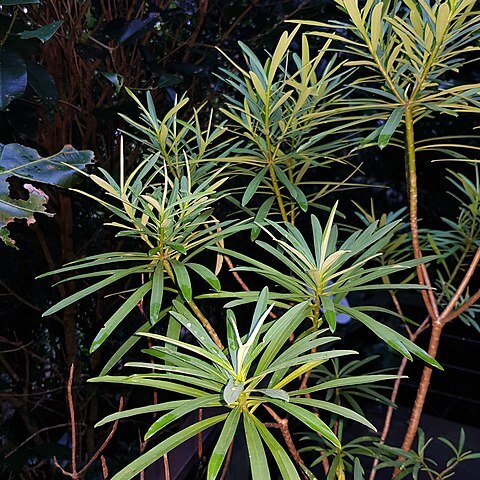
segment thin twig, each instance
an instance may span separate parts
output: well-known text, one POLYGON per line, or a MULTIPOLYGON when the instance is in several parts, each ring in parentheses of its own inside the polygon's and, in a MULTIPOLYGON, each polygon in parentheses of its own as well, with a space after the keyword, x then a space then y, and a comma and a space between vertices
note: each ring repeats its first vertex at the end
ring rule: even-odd
MULTIPOLYGON (((82 474, 88 469, 99 456, 107 446, 113 437, 118 427, 119 422, 118 418, 114 423, 111 429, 109 434, 100 447, 82 469, 79 474, 82 474)), ((118 412, 122 411, 124 403, 123 397, 120 397, 118 412)))
POLYGON ((171 476, 170 475, 170 470, 169 465, 168 454, 164 454, 163 456, 164 466, 164 476, 165 480, 170 480, 171 476))
MULTIPOLYGON (((102 444, 79 472, 77 470, 77 464, 76 460, 77 452, 77 440, 74 403, 72 390, 74 373, 74 364, 72 363, 70 368, 69 377, 67 385, 67 401, 69 409, 71 432, 71 461, 72 471, 70 472, 66 471, 58 462, 57 458, 54 457, 53 462, 56 468, 65 476, 73 479, 74 480, 79 480, 92 464, 96 461, 113 437, 117 429, 119 421, 118 418, 114 423, 109 434, 102 444)), ((101 455, 102 471, 105 479, 108 475, 108 471, 104 457, 101 455)), ((123 408, 124 400, 122 396, 120 399, 118 412, 121 412, 123 408)))
MULTIPOLYGON (((18 445, 11 451, 7 453, 4 457, 4 459, 8 458, 10 456, 20 449, 23 446, 35 437, 44 432, 58 428, 60 428, 70 426, 70 423, 63 423, 61 424, 55 425, 42 428, 35 432, 18 445)), ((86 425, 84 424, 76 424, 79 425, 86 425)))
POLYGON ((71 451, 71 455, 72 473, 75 474, 77 473, 76 457, 76 433, 75 414, 72 390, 74 371, 74 365, 72 362, 70 370, 67 387, 67 397, 70 416, 71 430, 71 442, 72 446, 71 451))
POLYGON ((228 266, 230 270, 230 271, 237 282, 242 288, 245 291, 250 291, 250 289, 245 283, 243 280, 237 272, 233 270, 235 268, 233 263, 230 258, 226 255, 224 253, 223 257, 228 266))
POLYGON ((444 323, 446 323, 446 318, 448 318, 465 289, 468 285, 478 264, 480 260, 480 246, 479 246, 463 279, 447 306, 445 308, 440 316, 440 320, 444 323))
POLYGON ((304 465, 304 462, 296 448, 290 433, 288 426, 288 418, 282 418, 271 408, 267 405, 263 404, 263 406, 270 415, 275 420, 276 424, 266 424, 272 426, 279 429, 281 432, 288 449, 294 460, 300 465, 304 465))
POLYGON ((108 479, 109 471, 108 473, 108 468, 107 466, 105 457, 102 455, 100 458, 101 461, 102 473, 104 480, 108 479))

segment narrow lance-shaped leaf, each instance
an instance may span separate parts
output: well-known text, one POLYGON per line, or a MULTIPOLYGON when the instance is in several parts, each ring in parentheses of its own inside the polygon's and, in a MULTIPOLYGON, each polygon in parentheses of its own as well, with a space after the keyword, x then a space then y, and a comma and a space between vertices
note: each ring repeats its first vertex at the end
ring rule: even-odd
POLYGON ((187 302, 192 301, 192 289, 190 280, 188 272, 184 264, 174 259, 170 259, 170 263, 174 272, 176 282, 183 296, 187 302))
POLYGON ((159 261, 155 267, 152 278, 152 290, 150 302, 149 317, 149 322, 153 325, 157 322, 161 309, 162 302, 164 289, 164 271, 163 262, 159 261))
POLYGON ((330 297, 326 296, 322 296, 320 297, 323 310, 323 313, 331 331, 334 332, 336 328, 336 313, 334 303, 330 297))
POLYGON ((252 476, 252 480, 267 480, 271 479, 264 447, 262 441, 255 424, 252 419, 252 415, 248 412, 245 412, 243 416, 245 434, 247 445, 248 454, 250 462, 250 468, 252 476))
POLYGON ((251 418, 262 438, 272 454, 280 470, 281 478, 292 480, 300 480, 300 477, 296 469, 285 450, 283 446, 281 446, 270 432, 256 417, 252 415, 251 418))
POLYGON ((264 178, 268 168, 264 168, 258 172, 248 185, 243 195, 241 203, 243 206, 247 205, 250 200, 256 193, 261 183, 264 178))
POLYGON ((368 315, 357 309, 338 304, 337 309, 346 313, 359 321, 369 328, 374 333, 383 340, 390 346, 411 360, 412 358, 410 352, 420 358, 432 366, 443 370, 442 366, 426 352, 408 339, 389 327, 380 323, 368 315))
POLYGON ((152 287, 152 282, 147 282, 135 291, 121 306, 110 319, 109 319, 98 333, 92 343, 90 349, 90 353, 92 353, 98 349, 105 341, 109 337, 113 331, 140 302, 152 287))
POLYGON ((145 435, 145 440, 150 438, 171 423, 181 418, 185 415, 200 408, 203 408, 221 405, 220 401, 221 399, 220 395, 216 394, 208 395, 202 397, 184 401, 181 405, 157 419, 149 428, 145 435))
POLYGON ((274 399, 271 399, 270 402, 276 405, 292 415, 314 431, 321 434, 324 438, 330 442, 335 446, 341 448, 341 443, 333 432, 328 426, 328 425, 315 415, 309 411, 299 406, 289 403, 274 399))
POLYGON ((405 109, 403 106, 395 108, 389 117, 387 121, 380 132, 378 139, 378 146, 382 149, 387 146, 391 138, 397 129, 399 125, 402 120, 405 109))
POLYGON ((219 280, 215 274, 208 268, 203 265, 195 263, 187 263, 186 266, 194 271, 209 284, 214 290, 219 291, 221 290, 221 285, 219 280))
POLYGON ((139 457, 115 475, 111 480, 130 480, 146 468, 164 455, 194 436, 203 431, 225 420, 228 414, 222 414, 197 422, 174 434, 139 457))
POLYGON ((215 480, 225 459, 228 450, 234 438, 235 433, 236 433, 242 409, 240 407, 236 407, 231 411, 226 420, 209 460, 207 472, 207 480, 215 480))

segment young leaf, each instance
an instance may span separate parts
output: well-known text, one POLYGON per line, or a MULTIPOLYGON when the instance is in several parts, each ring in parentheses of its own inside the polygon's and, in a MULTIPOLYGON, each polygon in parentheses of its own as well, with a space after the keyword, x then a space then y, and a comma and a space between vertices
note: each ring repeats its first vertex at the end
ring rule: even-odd
POLYGON ((194 271, 208 283, 217 291, 221 291, 221 285, 219 280, 211 270, 204 266, 200 264, 194 263, 187 263, 186 266, 194 271))
POLYGON ((403 117, 405 106, 395 108, 389 117, 387 121, 380 132, 378 139, 378 145, 380 149, 382 149, 387 146, 392 136, 397 129, 403 117))
POLYGON ((163 296, 164 288, 164 269, 163 262, 159 261, 156 266, 152 278, 152 290, 150 303, 149 316, 149 320, 152 326, 157 322, 158 318, 161 308, 163 296))
POLYGON ((223 397, 226 403, 230 405, 237 401, 238 397, 239 397, 243 390, 244 382, 238 381, 232 377, 230 377, 227 384, 224 389, 223 393, 223 397))
POLYGON ((175 275, 176 282, 179 287, 182 294, 186 301, 189 302, 193 300, 192 293, 192 289, 190 280, 188 272, 184 264, 174 259, 169 260, 175 275))

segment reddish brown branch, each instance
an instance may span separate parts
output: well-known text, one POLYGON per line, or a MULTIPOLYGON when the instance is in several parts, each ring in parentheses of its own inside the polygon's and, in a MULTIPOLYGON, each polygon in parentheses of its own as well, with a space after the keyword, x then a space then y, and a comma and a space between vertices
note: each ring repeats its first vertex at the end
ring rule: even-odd
POLYGON ((283 437, 289 451, 295 461, 299 466, 304 465, 304 462, 296 448, 290 433, 288 425, 288 418, 282 418, 271 408, 267 405, 263 404, 263 406, 266 410, 276 422, 275 424, 267 423, 266 426, 274 427, 279 429, 283 437))
POLYGON ((169 465, 168 454, 164 454, 163 456, 164 466, 164 476, 165 480, 170 480, 171 476, 170 475, 170 470, 169 465))
MULTIPOLYGON (((70 369, 67 387, 67 401, 69 409, 71 432, 71 463, 72 471, 70 472, 66 471, 58 462, 55 456, 53 460, 55 467, 65 476, 73 479, 74 480, 79 480, 99 457, 112 439, 117 429, 119 421, 118 418, 114 423, 109 434, 102 444, 91 458, 87 462, 81 470, 77 472, 77 463, 76 459, 77 455, 77 438, 73 392, 74 365, 72 362, 70 369)), ((108 471, 105 459, 102 454, 101 458, 102 470, 105 479, 108 475, 108 471)), ((118 412, 122 411, 124 402, 123 397, 120 398, 118 412)))
MULTIPOLYGON (((442 313, 440 319, 444 324, 449 320, 445 320, 450 317, 450 314, 454 308, 460 297, 469 283, 480 260, 480 247, 478 247, 476 252, 468 269, 463 279, 452 298, 442 313)), ((459 315, 460 314, 453 316, 450 320, 459 315)), ((454 311, 452 315, 456 313, 454 311)))

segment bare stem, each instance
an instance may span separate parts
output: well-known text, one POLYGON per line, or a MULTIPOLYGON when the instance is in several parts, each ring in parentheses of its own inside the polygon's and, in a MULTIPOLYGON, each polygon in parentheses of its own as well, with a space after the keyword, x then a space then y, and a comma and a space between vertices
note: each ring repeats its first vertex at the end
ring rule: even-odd
MULTIPOLYGON (((414 405, 412 411, 407 432, 406 434, 401 448, 406 451, 410 451, 418 429, 420 420, 424 406, 427 393, 429 388, 432 371, 432 367, 425 366, 423 370, 414 405)), ((428 352, 432 359, 436 357, 443 327, 441 323, 437 321, 432 323, 432 328, 428 352)))
POLYGON ((280 210, 281 215, 284 222, 288 222, 288 216, 284 204, 283 199, 278 182, 273 165, 274 164, 269 164, 268 168, 269 170, 270 178, 272 182, 272 186, 276 197, 278 206, 280 210))
MULTIPOLYGON (((405 112, 406 164, 408 175, 409 202, 410 224, 414 257, 417 259, 422 259, 422 253, 419 240, 418 223, 418 189, 417 184, 416 161, 413 112, 411 105, 407 105, 405 112)), ((424 303, 431 318, 438 319, 439 315, 436 301, 431 287, 432 287, 427 270, 424 263, 417 265, 417 273, 420 284, 427 286, 428 290, 421 290, 424 303)))
POLYGON ((271 408, 267 405, 263 404, 263 406, 266 410, 276 422, 276 428, 279 428, 280 432, 281 432, 288 449, 293 458, 297 464, 301 466, 305 464, 296 448, 290 433, 288 425, 288 418, 282 418, 271 408))
POLYGON ((209 321, 201 311, 192 299, 188 304, 189 305, 208 333, 217 346, 222 350, 224 350, 224 346, 215 330, 209 321))

